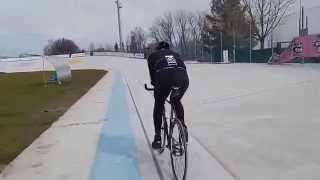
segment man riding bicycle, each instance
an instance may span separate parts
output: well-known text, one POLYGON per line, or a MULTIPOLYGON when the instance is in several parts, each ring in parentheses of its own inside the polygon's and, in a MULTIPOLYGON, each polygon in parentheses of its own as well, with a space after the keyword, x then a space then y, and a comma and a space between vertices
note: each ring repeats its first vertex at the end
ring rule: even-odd
POLYGON ((184 109, 181 100, 189 85, 189 80, 186 67, 184 63, 180 58, 179 54, 171 50, 170 49, 170 45, 166 42, 162 41, 157 46, 157 51, 151 54, 148 59, 148 66, 151 80, 151 84, 155 87, 154 92, 155 103, 154 108, 153 116, 155 129, 155 133, 154 140, 152 144, 153 149, 161 149, 161 134, 162 114, 164 110, 164 106, 166 99, 169 95, 172 87, 179 87, 179 93, 175 97, 172 103, 174 105, 177 117, 178 117, 186 128, 184 121, 184 109))

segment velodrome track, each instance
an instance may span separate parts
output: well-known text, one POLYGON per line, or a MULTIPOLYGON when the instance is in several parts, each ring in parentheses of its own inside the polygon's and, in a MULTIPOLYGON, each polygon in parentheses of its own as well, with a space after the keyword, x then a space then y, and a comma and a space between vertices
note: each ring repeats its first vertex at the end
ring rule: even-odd
MULTIPOLYGON (((319 179, 320 163, 318 136, 320 138, 320 109, 320 66, 316 64, 310 65, 293 64, 280 66, 272 66, 261 64, 237 64, 223 65, 189 64, 188 69, 190 77, 190 87, 184 98, 186 117, 191 137, 189 145, 189 166, 188 179, 253 180, 270 180, 319 179)), ((149 144, 153 137, 153 127, 152 116, 153 96, 143 89, 143 84, 149 82, 149 77, 145 60, 112 57, 84 57, 71 60, 72 69, 107 69, 109 73, 48 130, 43 134, 5 169, 0 176, 0 180, 44 180, 70 180, 131 179, 135 180, 150 179, 172 179, 169 156, 168 152, 161 155, 149 149, 149 144)), ((38 71, 42 69, 42 60, 17 62, 0 62, 0 71, 13 72, 38 71)), ((47 70, 52 68, 46 63, 47 70)))

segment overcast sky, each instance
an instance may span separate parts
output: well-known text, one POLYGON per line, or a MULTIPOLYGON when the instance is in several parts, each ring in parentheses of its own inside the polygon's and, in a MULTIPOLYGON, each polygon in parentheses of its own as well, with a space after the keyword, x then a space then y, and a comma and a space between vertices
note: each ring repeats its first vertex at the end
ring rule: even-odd
MULTIPOLYGON (((87 48, 90 42, 100 43, 104 45, 107 43, 113 44, 118 38, 117 20, 115 4, 114 0, 21 0, 1 0, 0 13, 0 55, 15 55, 21 53, 41 53, 43 47, 49 39, 53 39, 63 37, 74 39, 82 48, 87 48)), ((166 11, 178 9, 185 9, 195 11, 208 11, 210 0, 121 0, 124 7, 122 11, 124 38, 129 30, 136 26, 140 26, 147 30, 155 18, 166 11)), ((306 7, 320 6, 320 0, 302 0, 306 7)))

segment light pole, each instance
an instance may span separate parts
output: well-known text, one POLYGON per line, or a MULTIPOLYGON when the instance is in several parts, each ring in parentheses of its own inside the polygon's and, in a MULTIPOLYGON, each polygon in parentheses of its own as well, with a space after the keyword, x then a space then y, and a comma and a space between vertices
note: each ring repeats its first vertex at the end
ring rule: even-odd
POLYGON ((195 38, 195 52, 194 50, 195 57, 195 61, 197 61, 197 40, 195 38))
POLYGON ((274 35, 272 30, 271 35, 271 45, 272 55, 273 58, 274 54, 274 48, 273 37, 274 39, 273 35, 274 35))
POLYGON ((124 46, 123 42, 122 37, 122 32, 121 21, 121 17, 120 10, 123 6, 121 4, 119 0, 116 0, 115 2, 117 7, 118 19, 119 36, 119 45, 122 52, 124 49, 123 44, 124 46))
POLYGON ((235 34, 236 34, 234 29, 233 31, 233 63, 236 63, 236 39, 235 34))
POLYGON ((250 19, 250 51, 249 55, 250 63, 252 63, 252 22, 250 19))
POLYGON ((221 62, 223 62, 224 61, 223 56, 223 34, 221 30, 220 33, 220 44, 221 50, 220 48, 221 53, 220 51, 221 55, 221 62))

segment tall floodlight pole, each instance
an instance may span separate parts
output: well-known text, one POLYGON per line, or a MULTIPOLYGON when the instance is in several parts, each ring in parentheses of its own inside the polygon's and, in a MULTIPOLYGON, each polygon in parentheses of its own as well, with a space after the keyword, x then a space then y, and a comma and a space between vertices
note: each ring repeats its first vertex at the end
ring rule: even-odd
POLYGON ((249 55, 250 63, 252 63, 252 23, 250 19, 250 50, 249 55))
POLYGON ((42 75, 45 88, 47 84, 46 85, 45 74, 45 57, 43 54, 42 59, 42 75))
POLYGON ((221 62, 225 61, 224 60, 223 55, 223 34, 221 30, 220 35, 220 42, 221 50, 220 48, 221 52, 220 51, 221 54, 221 62))
POLYGON ((234 29, 233 32, 233 62, 236 63, 236 36, 235 38, 236 34, 234 29))
POLYGON ((301 0, 300 0, 299 7, 299 36, 301 36, 302 32, 302 24, 301 23, 302 19, 301 12, 302 8, 302 4, 301 0))
POLYGON ((119 0, 116 0, 115 2, 117 7, 118 19, 119 35, 119 45, 121 50, 123 51, 124 47, 123 46, 122 34, 121 19, 120 8, 121 10, 122 6, 119 0))
POLYGON ((194 51, 195 49, 194 55, 195 53, 195 61, 197 61, 197 40, 195 38, 195 48, 194 51))
POLYGON ((274 34, 273 29, 271 32, 271 45, 272 55, 273 58, 274 54, 274 46, 273 48, 274 45, 273 40, 274 36, 273 38, 274 34))
MULTIPOLYGON (((249 25, 250 29, 250 48, 249 57, 250 61, 249 59, 250 63, 252 63, 252 20, 250 17, 250 27, 249 25)), ((251 8, 251 1, 249 1, 249 8, 251 8)))

